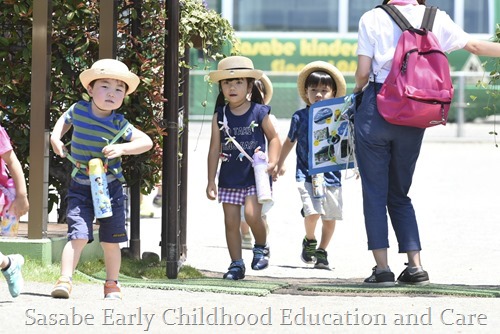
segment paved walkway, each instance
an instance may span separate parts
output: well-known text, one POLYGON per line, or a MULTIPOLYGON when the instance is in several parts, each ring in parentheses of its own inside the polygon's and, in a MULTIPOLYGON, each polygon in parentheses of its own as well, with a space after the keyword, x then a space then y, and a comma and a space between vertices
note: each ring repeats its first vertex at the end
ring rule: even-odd
MULTIPOLYGON (((91 331, 111 333, 165 332, 172 333, 202 332, 215 333, 304 333, 407 333, 495 333, 500 326, 500 299, 432 297, 324 296, 270 295, 265 297, 237 296, 221 294, 127 288, 124 292, 124 301, 112 302, 102 300, 102 287, 98 285, 76 285, 71 300, 54 300, 49 297, 50 284, 27 283, 24 295, 11 300, 6 289, 0 289, 0 314, 3 332, 10 329, 24 332, 85 333, 91 331)), ((422 261, 433 283, 500 286, 498 259, 500 255, 500 222, 498 205, 500 197, 500 148, 495 147, 492 136, 493 124, 468 124, 464 129, 464 138, 456 138, 456 125, 428 129, 417 168, 411 194, 417 213, 423 245, 422 261)), ((293 179, 295 162, 292 153, 287 161, 288 173, 275 184, 275 205, 269 213, 271 257, 271 266, 261 273, 248 269, 248 275, 290 278, 352 279, 360 281, 370 273, 373 261, 367 249, 363 222, 360 181, 350 178, 343 181, 344 220, 339 222, 328 252, 334 271, 313 270, 299 260, 300 244, 304 233, 303 224, 299 213, 300 203, 293 179)), ((210 123, 191 123, 190 127, 188 232, 187 237, 188 250, 186 263, 200 269, 224 273, 229 263, 224 234, 222 209, 219 203, 206 200, 206 158, 210 133, 210 123)), ((160 209, 155 218, 141 220, 142 251, 160 252, 160 209)), ((404 267, 405 257, 397 253, 397 244, 391 231, 390 266, 397 275, 404 267)), ((283 139, 288 129, 288 120, 279 120, 279 130, 283 139)), ((251 262, 251 251, 243 251, 246 263, 251 262)))
MULTIPOLYGON (((500 148, 494 147, 493 138, 487 133, 493 129, 493 124, 470 124, 464 129, 465 137, 456 139, 456 125, 451 124, 447 126, 428 129, 415 175, 411 193, 419 221, 423 246, 422 256, 424 265, 434 283, 499 284, 498 275, 491 275, 492 268, 496 267, 500 252, 500 243, 496 240, 500 234, 500 221, 498 205, 500 197, 500 148), (479 249, 483 255, 479 257, 479 249)), ((317 277, 360 278, 368 275, 373 265, 372 258, 366 247, 366 236, 364 231, 361 196, 361 182, 352 177, 352 173, 343 174, 344 220, 338 222, 332 242, 329 248, 329 260, 336 269, 332 271, 313 270, 303 264, 299 257, 304 230, 300 211, 301 203, 294 182, 295 158, 292 151, 287 161, 287 173, 274 184, 275 205, 268 214, 270 229, 269 241, 272 254, 270 269, 259 272, 249 270, 248 274, 281 277, 317 277)), ((230 262, 225 242, 222 207, 219 203, 207 200, 205 195, 206 179, 206 159, 210 134, 209 124, 194 123, 190 126, 188 231, 187 235, 188 253, 187 263, 197 268, 221 272, 225 272, 230 262)), ((405 256, 398 255, 395 238, 391 230, 390 264, 396 273, 404 269, 405 256)), ((156 235, 151 230, 159 229, 159 218, 141 223, 142 236, 156 235)), ((143 243, 144 249, 160 253, 157 241, 143 243)), ((279 128, 281 137, 285 138, 289 122, 280 119, 279 128)), ((244 257, 248 264, 251 258, 251 250, 244 251, 244 257)))

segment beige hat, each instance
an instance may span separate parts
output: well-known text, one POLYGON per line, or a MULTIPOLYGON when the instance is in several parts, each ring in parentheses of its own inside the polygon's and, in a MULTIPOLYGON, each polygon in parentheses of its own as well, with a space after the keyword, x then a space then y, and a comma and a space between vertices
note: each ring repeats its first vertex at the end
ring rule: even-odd
POLYGON ((92 81, 99 79, 113 79, 120 80, 126 83, 128 87, 126 94, 130 94, 135 91, 140 82, 139 76, 129 71, 128 67, 120 61, 113 59, 102 59, 95 62, 90 69, 84 70, 79 77, 82 84, 86 89, 92 81))
POLYGON ((264 104, 269 104, 272 98, 273 94, 273 87, 272 83, 267 75, 263 73, 261 78, 257 80, 261 81, 264 87, 265 92, 264 97, 264 104))
POLYGON ((263 72, 260 70, 256 70, 251 59, 241 56, 231 56, 221 60, 218 64, 217 70, 209 73, 210 80, 213 82, 217 82, 224 79, 248 78, 261 79, 263 72))
POLYGON ((322 61, 315 61, 305 65, 298 75, 297 86, 300 95, 304 102, 308 105, 310 104, 306 92, 305 86, 306 80, 310 74, 316 71, 320 71, 328 73, 332 77, 335 82, 336 86, 336 93, 335 97, 340 97, 346 95, 346 84, 345 79, 341 72, 334 66, 329 63, 322 61))

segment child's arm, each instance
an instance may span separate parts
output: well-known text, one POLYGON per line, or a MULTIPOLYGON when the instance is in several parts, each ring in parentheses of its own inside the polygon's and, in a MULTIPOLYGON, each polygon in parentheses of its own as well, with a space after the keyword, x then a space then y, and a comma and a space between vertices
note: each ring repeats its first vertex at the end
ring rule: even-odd
POLYGON ((147 151, 151 149, 153 145, 151 138, 146 134, 140 130, 133 128, 132 135, 130 141, 124 143, 108 145, 103 148, 102 152, 106 158, 110 159, 117 158, 123 155, 137 155, 147 151))
POLYGON ((207 161, 207 183, 206 194, 208 199, 213 200, 217 199, 217 187, 215 181, 220 155, 221 150, 220 137, 220 133, 219 126, 217 122, 217 113, 215 113, 212 120, 212 130, 209 151, 207 161))
POLYGON ((64 143, 61 140, 64 134, 70 129, 72 125, 65 122, 65 115, 63 114, 57 121, 52 132, 50 139, 51 145, 55 153, 61 157, 66 157, 67 150, 64 143))
POLYGON ((275 176, 280 175, 280 176, 285 174, 286 168, 284 164, 285 161, 288 155, 293 148, 296 142, 292 142, 288 136, 283 143, 279 159, 277 165, 276 171, 276 175, 272 175, 275 176))
POLYGON ((9 209, 9 213, 10 213, 19 218, 28 212, 29 208, 29 204, 27 196, 27 189, 26 185, 25 178, 22 167, 16 155, 12 149, 3 154, 2 158, 5 162, 9 170, 11 176, 15 184, 16 196, 9 209))
POLYGON ((262 122, 262 126, 263 130, 268 142, 268 174, 272 175, 274 170, 276 166, 280 155, 281 147, 281 142, 278 133, 277 133, 269 115, 267 115, 262 122))

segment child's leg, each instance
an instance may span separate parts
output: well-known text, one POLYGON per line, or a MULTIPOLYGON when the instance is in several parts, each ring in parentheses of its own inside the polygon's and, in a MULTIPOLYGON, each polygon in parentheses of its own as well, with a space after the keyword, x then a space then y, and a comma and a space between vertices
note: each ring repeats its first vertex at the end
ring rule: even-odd
POLYGON ((9 261, 8 257, 5 255, 3 255, 0 251, 0 268, 2 269, 6 267, 8 265, 9 261))
POLYGON ((123 186, 118 180, 108 183, 109 194, 112 199, 112 205, 113 215, 110 217, 99 219, 100 224, 99 235, 100 244, 104 253, 104 259, 106 270, 106 280, 117 281, 118 279, 121 266, 121 256, 120 243, 128 241, 126 226, 125 224, 126 218, 124 212, 125 212, 123 186))
POLYGON ((69 298, 72 290, 72 276, 80 259, 81 253, 88 241, 88 239, 73 239, 67 242, 63 249, 61 261, 61 276, 56 283, 52 290, 51 296, 55 298, 62 298, 66 299, 69 298))
POLYGON ((101 242, 101 246, 104 252, 104 257, 106 272, 106 280, 104 286, 104 299, 122 299, 121 287, 118 282, 119 273, 121 265, 121 249, 120 251, 119 243, 101 242))
POLYGON ((119 273, 121 265, 121 251, 118 243, 101 242, 101 246, 103 249, 104 255, 104 259, 106 270, 106 280, 118 281, 119 273))
POLYGON ((318 220, 320 216, 319 214, 310 214, 304 217, 304 224, 306 235, 302 241, 302 247, 301 258, 303 262, 308 263, 315 263, 315 260, 317 248, 317 243, 315 235, 315 231, 318 220))
POLYGON ((262 216, 262 204, 258 203, 256 194, 245 197, 245 217, 247 222, 251 229, 255 239, 255 243, 253 249, 253 258, 251 266, 253 270, 262 270, 267 268, 269 264, 270 250, 267 241, 267 235, 266 226, 262 216))
POLYGON ((262 204, 258 203, 256 195, 246 196, 245 203, 245 219, 247 223, 251 229, 255 239, 255 244, 264 246, 267 242, 267 234, 266 230, 265 223, 262 217, 262 204))
POLYGON ((74 239, 68 242, 67 242, 64 248, 62 253, 61 264, 61 276, 64 276, 70 278, 72 277, 73 273, 77 266, 82 252, 84 248, 88 241, 87 239, 74 239))
POLYGON ((244 214, 245 206, 243 205, 241 206, 240 217, 241 221, 240 226, 240 228, 243 240, 246 237, 250 237, 251 240, 250 229, 250 228, 245 219, 245 212, 244 214))
POLYGON ((94 211, 91 199, 91 189, 90 185, 81 185, 72 180, 68 192, 68 206, 67 211, 68 237, 69 241, 64 246, 61 258, 61 276, 71 278, 78 264, 82 251, 89 241, 93 239, 93 232, 94 211))
POLYGON ((304 223, 306 235, 307 240, 316 240, 315 233, 317 222, 320 216, 319 214, 313 214, 306 216, 304 219, 304 223))
POLYGON ((241 241, 242 249, 252 249, 254 245, 253 240, 252 234, 251 234, 249 226, 246 222, 242 220, 240 225, 241 235, 242 240, 241 241))
POLYGON ((240 205, 233 204, 227 203, 223 203, 224 217, 226 237, 226 240, 231 260, 234 261, 242 259, 241 241, 240 226, 241 219, 240 212, 240 205))
POLYGON ((336 222, 335 220, 323 220, 322 228, 322 232, 320 241, 319 248, 326 250, 331 240, 335 230, 336 222))
POLYGON ((249 225, 248 225, 245 220, 244 222, 242 219, 241 224, 241 233, 244 234, 248 234, 250 231, 249 225))

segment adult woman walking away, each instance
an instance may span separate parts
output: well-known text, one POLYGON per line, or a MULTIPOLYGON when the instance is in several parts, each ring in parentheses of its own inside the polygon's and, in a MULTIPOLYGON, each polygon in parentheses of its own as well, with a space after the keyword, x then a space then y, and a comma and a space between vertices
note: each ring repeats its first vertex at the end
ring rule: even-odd
MULTIPOLYGON (((368 249, 372 251, 376 264, 371 275, 363 282, 376 286, 391 286, 395 284, 395 277, 389 266, 387 250, 389 246, 388 237, 388 211, 398 243, 398 253, 406 253, 408 258, 407 266, 397 279, 399 284, 425 284, 429 282, 429 275, 422 267, 420 255, 421 245, 416 216, 411 200, 408 196, 425 129, 391 124, 384 120, 378 111, 376 97, 390 70, 396 46, 402 31, 383 9, 376 8, 364 13, 359 22, 358 39, 358 67, 355 74, 355 94, 364 91, 363 98, 354 116, 355 128, 356 152, 362 183, 364 216, 368 242, 368 249)), ((433 32, 445 52, 463 49, 477 55, 500 57, 500 44, 491 42, 474 40, 443 11, 438 10, 434 21, 433 32)), ((393 5, 403 14, 413 27, 419 28, 425 11, 425 0, 391 0, 382 3, 393 5)))

